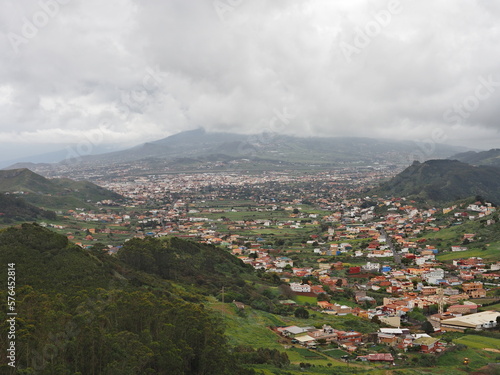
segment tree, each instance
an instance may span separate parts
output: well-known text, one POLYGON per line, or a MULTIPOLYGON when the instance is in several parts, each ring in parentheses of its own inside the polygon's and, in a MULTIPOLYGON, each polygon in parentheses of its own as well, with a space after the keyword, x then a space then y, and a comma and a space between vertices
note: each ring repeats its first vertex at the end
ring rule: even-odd
POLYGON ((439 308, 437 304, 432 304, 434 305, 429 305, 428 308, 428 314, 434 314, 438 313, 439 308))
POLYGON ((432 324, 428 321, 426 321, 422 324, 421 329, 428 334, 433 333, 434 333, 434 328, 432 324))
POLYGON ((301 307, 300 307, 295 310, 294 315, 297 318, 308 319, 309 317, 309 313, 305 308, 301 307))
POLYGON ((319 295, 318 293, 317 300, 320 301, 329 301, 329 296, 325 293, 320 293, 319 295))

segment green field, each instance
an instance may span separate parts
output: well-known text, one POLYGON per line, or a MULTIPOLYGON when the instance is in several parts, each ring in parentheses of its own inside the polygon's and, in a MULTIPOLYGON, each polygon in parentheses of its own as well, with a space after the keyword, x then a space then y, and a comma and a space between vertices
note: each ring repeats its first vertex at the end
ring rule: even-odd
POLYGON ((318 365, 326 366, 329 362, 334 366, 345 366, 345 363, 336 361, 316 352, 301 348, 293 348, 285 349, 284 344, 291 344, 269 328, 270 325, 283 326, 294 324, 303 325, 311 325, 314 323, 304 321, 286 322, 272 314, 248 308, 247 317, 241 317, 236 314, 234 307, 230 304, 224 304, 213 301, 209 306, 220 313, 226 325, 226 332, 232 345, 248 345, 256 348, 263 347, 273 349, 278 349, 286 352, 292 363, 309 362, 318 365))
POLYGON ((485 306, 478 309, 481 311, 499 311, 500 309, 500 303, 496 303, 496 304, 485 306))
MULTIPOLYGON (((367 333, 374 330, 370 322, 351 316, 327 316, 319 314, 308 319, 298 319, 292 316, 287 317, 275 315, 247 307, 244 317, 237 315, 235 307, 231 304, 223 304, 212 300, 206 305, 220 315, 226 327, 226 331, 231 345, 248 345, 256 348, 263 347, 280 350, 287 353, 292 365, 285 369, 278 369, 268 365, 258 365, 253 368, 266 374, 272 375, 299 374, 361 374, 365 373, 385 375, 436 374, 449 374, 454 375, 467 374, 488 364, 500 361, 500 353, 485 351, 484 348, 500 350, 500 339, 491 338, 474 335, 467 335, 453 339, 453 343, 466 345, 468 349, 448 352, 438 356, 436 368, 423 368, 407 367, 402 363, 395 367, 384 365, 372 365, 359 362, 346 363, 338 359, 347 353, 340 349, 325 347, 316 352, 298 346, 290 347, 291 343, 274 332, 268 327, 293 325, 302 326, 319 326, 325 323, 329 324, 338 329, 352 329, 367 333), (297 367, 301 363, 310 363, 312 367, 302 370, 297 367), (464 357, 471 359, 468 367, 462 366, 464 357)), ((420 354, 412 354, 410 356, 420 356, 420 354)))
POLYGON ((317 302, 317 298, 308 296, 297 295, 295 298, 295 301, 300 304, 303 304, 308 303, 312 306, 316 306, 317 302))
POLYGON ((448 261, 456 259, 474 257, 480 257, 485 259, 489 259, 493 260, 496 259, 500 260, 500 242, 495 242, 497 243, 493 243, 486 247, 486 250, 480 249, 472 249, 464 251, 458 252, 453 252, 439 253, 436 258, 441 261, 448 261))
POLYGON ((453 342, 466 345, 471 348, 480 349, 488 348, 500 350, 500 339, 493 338, 475 335, 467 335, 455 340, 453 342))

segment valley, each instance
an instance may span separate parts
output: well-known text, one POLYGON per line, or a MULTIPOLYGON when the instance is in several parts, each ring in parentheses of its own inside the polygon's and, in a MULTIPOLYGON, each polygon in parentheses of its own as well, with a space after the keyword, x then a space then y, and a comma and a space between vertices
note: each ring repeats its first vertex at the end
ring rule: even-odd
MULTIPOLYGON (((390 166, 350 167, 302 172, 296 170, 225 172, 190 172, 129 176, 94 179, 102 190, 90 200, 82 185, 71 193, 82 204, 51 206, 53 216, 34 214, 30 219, 103 262, 120 274, 119 280, 141 290, 158 289, 183 300, 201 302, 222 324, 231 350, 244 368, 257 373, 294 374, 304 371, 313 374, 339 373, 439 373, 443 371, 460 374, 478 371, 497 359, 495 352, 482 350, 500 348, 500 336, 495 324, 484 331, 472 331, 459 321, 463 314, 494 313, 500 300, 500 223, 495 204, 479 195, 442 202, 423 197, 383 194, 378 189, 406 176, 390 166), (472 358, 467 366, 456 365, 462 357, 472 358), (264 359, 279 353, 284 353, 282 359, 264 359), (288 326, 300 333, 284 334, 288 326), (172 250, 162 255, 164 245, 172 250), (457 321, 451 330, 447 321, 457 321), (211 248, 217 249, 219 255, 211 254, 211 248), (331 329, 333 333, 329 336, 323 333, 331 329), (195 248, 195 243, 208 248, 195 248)), ((43 183, 53 186, 54 182, 12 169, 9 176, 29 175, 28 183, 15 179, 14 189, 4 196, 20 201, 45 202, 43 183)), ((27 221, 26 217, 13 216, 0 223, 6 230, 27 221)), ((24 277, 29 286, 41 283, 41 279, 24 277)), ((44 268, 33 259, 28 267, 44 268)))

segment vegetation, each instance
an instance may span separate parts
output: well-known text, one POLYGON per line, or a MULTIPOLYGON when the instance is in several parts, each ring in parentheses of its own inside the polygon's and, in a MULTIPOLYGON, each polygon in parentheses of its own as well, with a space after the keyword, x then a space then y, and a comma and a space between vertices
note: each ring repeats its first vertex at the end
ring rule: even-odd
POLYGON ((82 207, 92 207, 91 202, 95 203, 104 200, 118 200, 123 198, 120 195, 89 182, 85 181, 75 181, 68 179, 48 179, 27 169, 15 169, 11 170, 0 170, 0 192, 23 192, 23 198, 30 203, 34 204, 39 207, 48 207, 54 209, 82 207))
MULTIPOLYGON (((245 264, 227 252, 212 245, 204 245, 172 237, 161 239, 156 238, 134 239, 126 242, 120 252, 118 258, 124 263, 141 271, 159 276, 164 279, 182 283, 192 290, 208 295, 216 295, 220 300, 231 301, 235 300, 265 311, 276 311, 282 308, 276 296, 255 275, 251 266, 245 264)), ((263 278, 269 275, 264 273, 263 278)))
POLYGON ((470 151, 454 155, 454 156, 449 159, 455 159, 460 161, 466 163, 473 165, 483 165, 500 166, 500 149, 490 149, 490 150, 478 152, 470 151))
MULTIPOLYGON (((16 345, 17 355, 17 373, 5 364, 0 365, 1 372, 7 374, 21 373, 52 374, 80 373, 86 374, 250 374, 254 371, 242 369, 231 354, 219 319, 202 305, 185 301, 177 293, 178 289, 154 277, 145 275, 97 251, 89 252, 69 243, 67 238, 35 225, 24 224, 20 227, 0 231, 0 257, 2 264, 15 263, 16 273, 16 310, 22 312, 17 319, 16 345)), ((8 330, 7 317, 3 311, 0 315, 2 333, 8 330)), ((0 349, 6 353, 7 340, 1 340, 0 349)), ((4 291, 1 299, 7 300, 4 291)))
POLYGON ((26 202, 24 199, 10 195, 0 193, 0 222, 7 223, 11 223, 15 221, 33 221, 39 219, 44 219, 55 220, 56 216, 55 212, 40 209, 26 202))
POLYGON ((376 194, 382 196, 400 196, 413 197, 418 201, 449 202, 473 196, 480 195, 489 201, 500 204, 500 168, 485 166, 476 167, 454 160, 430 160, 423 163, 416 161, 409 167, 389 181, 383 184, 379 188, 372 190, 370 194, 376 194))

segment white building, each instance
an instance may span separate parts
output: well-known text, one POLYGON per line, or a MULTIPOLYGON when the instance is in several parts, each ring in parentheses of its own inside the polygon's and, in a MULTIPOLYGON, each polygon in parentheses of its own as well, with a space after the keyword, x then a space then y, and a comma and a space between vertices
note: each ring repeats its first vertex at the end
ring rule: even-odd
POLYGON ((444 279, 444 277, 445 273, 443 269, 437 268, 439 269, 432 269, 422 275, 424 279, 429 283, 427 284, 435 285, 439 284, 439 281, 444 279))
POLYGON ((368 262, 366 264, 362 266, 363 269, 367 271, 379 271, 380 267, 380 263, 376 263, 368 262))
POLYGON ((311 292, 311 287, 309 284, 291 283, 290 282, 290 287, 292 291, 296 292, 307 293, 311 292))

